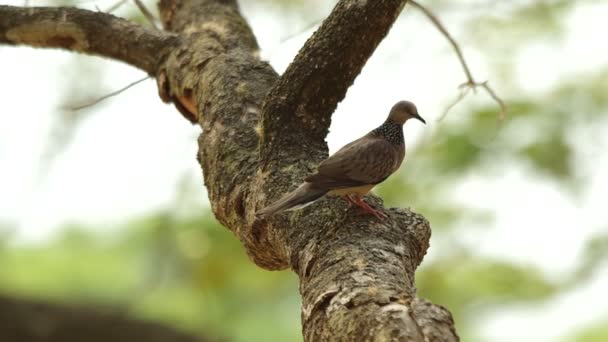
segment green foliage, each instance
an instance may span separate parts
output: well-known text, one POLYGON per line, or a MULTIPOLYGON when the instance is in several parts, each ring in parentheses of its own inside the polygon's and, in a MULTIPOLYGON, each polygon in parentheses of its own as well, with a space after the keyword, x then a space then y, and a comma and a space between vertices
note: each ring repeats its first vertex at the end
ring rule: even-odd
POLYGON ((480 148, 471 141, 470 135, 462 131, 458 132, 446 130, 441 130, 437 134, 440 140, 430 145, 429 151, 424 151, 424 153, 432 154, 433 163, 437 168, 436 172, 448 174, 453 173, 462 173, 472 166, 474 166, 481 154, 480 148))
POLYGON ((549 173, 552 176, 558 178, 566 178, 572 174, 571 155, 571 150, 562 137, 554 135, 545 137, 546 140, 537 141, 523 148, 520 153, 530 161, 536 165, 534 165, 538 170, 549 173))
POLYGON ((505 51, 523 46, 542 39, 559 39, 563 32, 564 17, 576 2, 565 0, 557 0, 555 1, 532 1, 522 2, 518 5, 511 6, 507 9, 492 11, 484 11, 482 16, 472 17, 468 25, 467 36, 473 41, 481 42, 487 47, 505 51))
POLYGON ((92 227, 67 227, 62 235, 49 244, 26 247, 8 246, 0 251, 0 291, 69 302, 90 302, 127 310, 134 316, 166 322, 186 330, 212 336, 223 336, 232 341, 292 341, 300 339, 299 324, 299 300, 295 276, 289 272, 267 272, 258 268, 248 259, 238 241, 208 213, 198 217, 179 219, 164 213, 131 222, 110 236, 94 233, 92 227), (266 328, 273 321, 273 329, 266 328))
POLYGON ((578 342, 603 342, 608 341, 608 320, 604 320, 604 321, 593 326, 589 327, 582 331, 576 334, 571 340, 578 342))
POLYGON ((78 231, 71 227, 67 232, 49 247, 30 247, 12 248, 7 246, 0 255, 0 287, 21 294, 33 294, 43 290, 45 296, 55 298, 76 298, 80 300, 100 300, 105 303, 119 301, 123 293, 133 286, 136 279, 129 261, 130 250, 110 250, 96 242, 94 238, 83 231, 78 231), (108 282, 109 279, 121 279, 117 282, 108 282))
POLYGON ((600 233, 602 234, 597 234, 587 241, 580 263, 576 271, 573 272, 569 281, 569 285, 574 286, 582 280, 587 280, 600 265, 608 259, 608 233, 600 233))
POLYGON ((489 308, 506 303, 530 301, 544 299, 554 294, 559 287, 547 281, 539 270, 529 266, 516 265, 505 261, 488 259, 460 253, 462 254, 447 255, 431 263, 426 264, 416 273, 416 280, 420 295, 449 308, 454 316, 458 326, 464 329, 471 329, 467 325, 484 307, 489 308))

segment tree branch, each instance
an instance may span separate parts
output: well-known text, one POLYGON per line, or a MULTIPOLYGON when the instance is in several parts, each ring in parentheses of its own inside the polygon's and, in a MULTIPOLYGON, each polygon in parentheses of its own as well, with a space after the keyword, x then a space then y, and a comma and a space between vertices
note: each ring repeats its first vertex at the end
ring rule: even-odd
POLYGON ((258 58, 255 38, 240 15, 235 1, 199 0, 163 0, 160 4, 161 17, 165 27, 179 33, 187 44, 174 50, 163 66, 167 79, 159 84, 164 94, 191 99, 196 106, 196 118, 203 129, 199 142, 199 158, 213 211, 218 219, 239 237, 253 261, 268 269, 292 268, 299 276, 303 303, 302 312, 303 330, 306 341, 364 341, 382 338, 413 341, 434 340, 453 341, 457 339, 449 313, 435 305, 415 306, 414 272, 427 250, 431 227, 424 218, 407 210, 391 209, 385 222, 353 215, 340 200, 327 199, 299 212, 274 217, 269 221, 257 221, 255 211, 297 185, 328 153, 324 140, 331 113, 401 9, 403 1, 340 1, 321 29, 308 42, 280 81, 276 73, 258 58), (261 140, 272 154, 262 152, 262 159, 258 159, 261 140), (265 124, 259 124, 263 106, 265 124), (442 332, 433 340, 430 331, 442 332), (426 327, 436 323, 435 331, 426 327))
POLYGON ((63 8, 45 7, 25 8, 9 6, 0 6, 0 43, 50 48, 58 48, 120 60, 143 70, 152 75, 156 75, 157 67, 159 63, 177 41, 177 36, 163 32, 155 31, 105 13, 95 12, 74 8, 63 8))
POLYGON ((262 155, 278 153, 275 147, 298 142, 303 147, 313 142, 313 148, 319 148, 318 143, 322 143, 328 132, 331 116, 337 105, 344 97, 348 89, 378 45, 387 34, 407 0, 385 0, 365 1, 351 0, 338 2, 331 14, 326 18, 320 27, 306 43, 269 94, 263 110, 263 129, 264 133, 262 151, 262 155), (293 134, 281 134, 288 131, 293 134))
MULTIPOLYGON (((376 341, 383 340, 416 341, 457 341, 449 313, 442 308, 420 300, 415 296, 414 273, 429 246, 430 224, 421 216, 408 210, 394 209, 387 210, 388 219, 380 223, 372 217, 357 216, 340 201, 329 198, 298 212, 276 216, 269 220, 258 221, 255 214, 258 209, 292 189, 328 154, 324 140, 333 110, 380 41, 385 36, 406 0, 341 0, 321 27, 305 45, 281 79, 269 65, 259 59, 257 42, 249 26, 240 14, 236 0, 161 0, 159 6, 163 26, 179 36, 155 69, 161 98, 166 101, 174 101, 182 113, 202 127, 198 155, 213 212, 242 242, 252 260, 266 269, 292 268, 300 278, 303 331, 306 341, 376 341)), ((372 196, 369 200, 380 206, 381 200, 372 196)))

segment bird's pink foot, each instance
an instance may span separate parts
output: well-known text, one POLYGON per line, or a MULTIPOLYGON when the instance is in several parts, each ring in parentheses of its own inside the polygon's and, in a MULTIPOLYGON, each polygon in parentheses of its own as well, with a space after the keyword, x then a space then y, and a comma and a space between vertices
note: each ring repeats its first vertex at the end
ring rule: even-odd
POLYGON ((368 204, 359 196, 354 195, 356 196, 350 200, 353 200, 353 203, 363 209, 363 211, 369 213, 373 215, 377 218, 382 221, 386 219, 387 215, 380 211, 373 208, 368 204))
POLYGON ((342 195, 344 196, 340 196, 349 204, 349 210, 353 205, 357 205, 351 196, 352 195, 342 195))

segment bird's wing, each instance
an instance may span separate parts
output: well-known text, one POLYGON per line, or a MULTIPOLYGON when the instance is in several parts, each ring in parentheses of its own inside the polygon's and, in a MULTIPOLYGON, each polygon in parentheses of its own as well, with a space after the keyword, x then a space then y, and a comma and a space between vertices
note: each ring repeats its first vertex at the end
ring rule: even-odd
POLYGON ((389 176, 397 169, 403 158, 403 148, 394 145, 382 138, 367 135, 345 146, 319 165, 318 172, 306 178, 305 180, 326 189, 336 189, 380 183, 389 176))

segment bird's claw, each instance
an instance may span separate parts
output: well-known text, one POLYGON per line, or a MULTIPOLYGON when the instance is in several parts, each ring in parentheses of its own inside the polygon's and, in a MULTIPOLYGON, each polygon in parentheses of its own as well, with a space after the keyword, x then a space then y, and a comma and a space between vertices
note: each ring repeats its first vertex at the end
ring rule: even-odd
POLYGON ((345 197, 346 201, 350 203, 351 205, 353 204, 361 208, 364 213, 372 214, 373 215, 380 220, 383 221, 388 217, 385 213, 372 207, 361 198, 362 197, 356 196, 346 195, 345 197))

